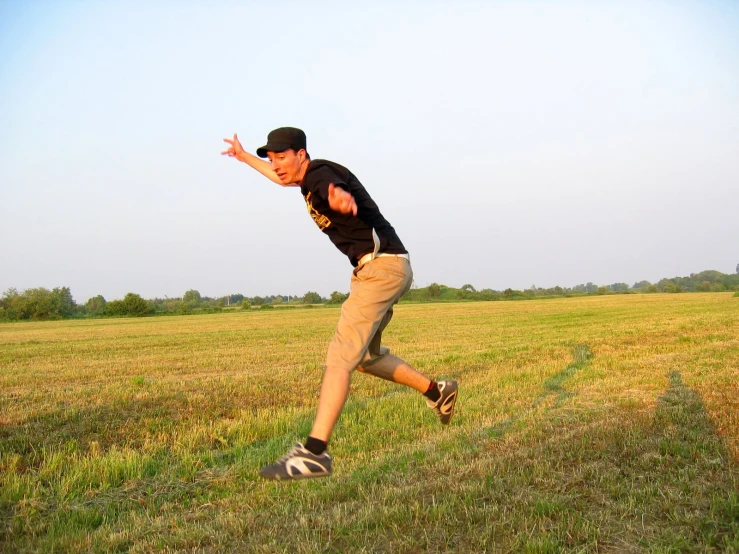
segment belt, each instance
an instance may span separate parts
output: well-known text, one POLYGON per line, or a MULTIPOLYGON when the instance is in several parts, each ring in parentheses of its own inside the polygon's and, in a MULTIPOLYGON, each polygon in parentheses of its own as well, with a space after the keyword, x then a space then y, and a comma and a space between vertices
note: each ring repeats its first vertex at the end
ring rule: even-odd
POLYGON ((359 258, 357 266, 358 267, 370 261, 375 258, 384 257, 391 257, 402 258, 410 261, 409 254, 398 254, 382 253, 374 254, 372 251, 359 258))

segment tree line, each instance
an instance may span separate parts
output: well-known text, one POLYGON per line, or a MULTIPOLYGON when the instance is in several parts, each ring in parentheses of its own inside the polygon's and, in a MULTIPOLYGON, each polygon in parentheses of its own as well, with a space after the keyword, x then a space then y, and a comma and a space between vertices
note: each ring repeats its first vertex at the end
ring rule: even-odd
POLYGON ((310 291, 301 296, 278 295, 246 297, 241 294, 233 294, 217 298, 202 296, 198 291, 193 289, 185 292, 182 297, 145 299, 137 293, 127 293, 123 299, 107 301, 101 294, 91 298, 84 304, 76 304, 69 287, 59 287, 51 290, 44 288, 36 288, 19 291, 15 288, 7 289, 0 299, 0 321, 41 320, 54 320, 74 318, 109 317, 136 317, 156 315, 183 315, 195 313, 216 313, 230 308, 245 309, 264 307, 272 308, 277 305, 292 306, 304 306, 318 304, 341 304, 348 295, 336 291, 328 298, 324 298, 318 293, 310 291))
POLYGON ((685 277, 666 278, 654 283, 644 280, 630 285, 626 283, 615 283, 608 285, 597 285, 591 282, 570 287, 557 286, 550 288, 543 288, 533 285, 527 289, 520 290, 507 288, 503 291, 488 289, 477 290, 470 284, 465 284, 459 289, 435 283, 423 288, 410 290, 401 301, 417 301, 504 300, 526 299, 546 297, 619 294, 712 292, 739 291, 739 274, 726 274, 716 271, 705 271, 685 277))
MULTIPOLYGON (((343 303, 349 295, 335 290, 327 299, 315 292, 310 291, 301 296, 279 295, 247 297, 241 294, 233 294, 217 298, 203 296, 196 290, 192 289, 185 292, 182 297, 145 299, 135 293, 127 293, 123 299, 107 301, 101 294, 91 298, 84 304, 76 304, 68 286, 51 289, 37 288, 20 291, 14 288, 8 289, 0 299, 0 321, 43 320, 101 317, 135 317, 157 315, 182 315, 196 313, 213 313, 229 309, 263 309, 278 306, 310 306, 318 304, 337 305, 343 303)), ((508 289, 501 291, 486 289, 477 290, 471 283, 455 288, 435 283, 423 288, 414 287, 402 298, 401 302, 470 301, 516 300, 548 297, 617 294, 707 292, 739 291, 739 274, 726 274, 716 271, 705 271, 685 277, 666 278, 655 283, 640 281, 633 284, 619 283, 598 286, 591 282, 570 287, 539 288, 534 285, 524 290, 508 289)))

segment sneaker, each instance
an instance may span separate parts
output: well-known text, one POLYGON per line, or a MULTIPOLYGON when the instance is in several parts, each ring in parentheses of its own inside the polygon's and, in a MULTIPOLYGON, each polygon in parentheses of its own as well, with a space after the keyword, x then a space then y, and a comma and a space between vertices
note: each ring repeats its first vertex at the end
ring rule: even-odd
POLYGON ((448 424, 452 416, 457 398, 457 392, 458 386, 456 381, 439 381, 437 385, 441 395, 436 402, 426 399, 427 405, 435 411, 438 415, 442 424, 448 424))
POLYGON ((296 443, 292 450, 285 456, 272 465, 264 467, 260 472, 260 476, 267 479, 273 479, 277 480, 288 479, 311 478, 329 476, 332 472, 332 460, 327 451, 320 455, 316 455, 305 449, 301 443, 296 443))

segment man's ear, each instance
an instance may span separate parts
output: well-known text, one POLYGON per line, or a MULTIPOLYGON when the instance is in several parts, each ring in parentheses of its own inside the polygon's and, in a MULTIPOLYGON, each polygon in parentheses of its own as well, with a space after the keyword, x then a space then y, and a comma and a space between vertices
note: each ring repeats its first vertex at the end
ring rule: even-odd
POLYGON ((297 154, 300 162, 302 163, 303 162, 307 159, 307 151, 304 149, 300 149, 297 154))

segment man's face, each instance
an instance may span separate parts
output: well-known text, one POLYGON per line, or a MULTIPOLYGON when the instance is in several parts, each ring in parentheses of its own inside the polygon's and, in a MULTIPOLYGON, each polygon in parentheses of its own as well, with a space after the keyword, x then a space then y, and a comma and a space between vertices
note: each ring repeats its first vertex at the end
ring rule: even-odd
POLYGON ((302 178, 302 165, 306 158, 306 151, 301 149, 297 152, 291 149, 281 152, 269 152, 267 153, 273 169, 282 183, 287 184, 300 182, 302 178))

